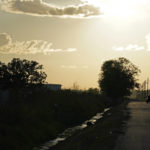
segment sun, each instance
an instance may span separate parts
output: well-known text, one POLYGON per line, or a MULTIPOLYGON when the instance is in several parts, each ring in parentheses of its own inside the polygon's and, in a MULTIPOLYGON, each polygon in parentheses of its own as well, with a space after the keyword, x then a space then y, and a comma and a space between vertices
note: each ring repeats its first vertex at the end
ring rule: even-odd
POLYGON ((118 17, 128 17, 138 15, 140 14, 141 7, 142 7, 147 4, 149 0, 89 0, 87 1, 95 6, 99 7, 103 12, 105 16, 118 17))
POLYGON ((107 5, 103 5, 104 9, 103 7, 105 15, 108 16, 123 17, 127 17, 135 14, 136 13, 135 10, 129 1, 130 0, 123 0, 125 1, 121 0, 113 0, 113 2, 109 2, 107 5))

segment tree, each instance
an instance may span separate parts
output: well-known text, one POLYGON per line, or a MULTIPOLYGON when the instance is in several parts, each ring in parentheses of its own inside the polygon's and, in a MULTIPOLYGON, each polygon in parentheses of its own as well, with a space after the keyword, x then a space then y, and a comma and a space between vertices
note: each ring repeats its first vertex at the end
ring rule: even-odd
POLYGON ((123 57, 120 58, 112 60, 105 61, 101 68, 101 72, 99 75, 99 80, 98 82, 102 93, 112 98, 120 98, 125 96, 129 96, 134 88, 138 88, 138 85, 136 77, 139 73, 140 71, 138 68, 127 59, 123 57))
POLYGON ((90 88, 86 91, 91 94, 98 95, 99 93, 99 89, 97 88, 90 88))
POLYGON ((35 61, 31 61, 24 59, 22 60, 18 58, 13 58, 12 61, 7 64, 7 65, 1 62, 0 63, 0 80, 1 82, 5 82, 7 83, 9 87, 26 87, 32 85, 43 84, 45 81, 47 76, 45 72, 42 71, 43 67, 42 65, 39 65, 39 63, 35 61))

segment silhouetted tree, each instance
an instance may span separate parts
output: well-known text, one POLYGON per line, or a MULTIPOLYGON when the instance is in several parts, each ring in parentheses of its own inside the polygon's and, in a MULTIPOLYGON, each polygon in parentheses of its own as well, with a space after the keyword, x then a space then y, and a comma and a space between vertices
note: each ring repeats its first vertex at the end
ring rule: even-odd
POLYGON ((31 61, 24 59, 22 60, 18 58, 13 58, 12 61, 7 64, 7 65, 1 62, 0 63, 0 80, 1 82, 5 82, 11 87, 24 87, 32 85, 43 84, 45 81, 47 76, 45 72, 42 71, 43 67, 42 65, 39 65, 39 63, 35 61, 31 61))
POLYGON ((97 88, 89 88, 87 91, 88 93, 93 94, 99 94, 99 89, 97 88))
POLYGON ((114 60, 109 60, 105 62, 104 63, 101 68, 101 72, 99 75, 99 80, 98 82, 102 93, 112 98, 120 98, 124 96, 129 96, 134 88, 138 87, 138 85, 136 77, 140 71, 135 65, 131 63, 128 59, 122 57, 114 60))

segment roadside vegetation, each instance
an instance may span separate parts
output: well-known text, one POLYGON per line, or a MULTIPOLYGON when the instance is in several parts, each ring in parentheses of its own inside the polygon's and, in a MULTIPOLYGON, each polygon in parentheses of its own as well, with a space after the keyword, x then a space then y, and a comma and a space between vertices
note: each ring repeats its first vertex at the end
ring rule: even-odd
POLYGON ((74 126, 79 124, 95 115, 98 112, 102 112, 108 103, 109 105, 109 99, 99 95, 91 93, 86 92, 65 90, 63 91, 55 92, 44 89, 31 90, 27 90, 12 89, 11 92, 9 103, 0 106, 0 143, 1 149, 6 150, 28 150, 43 143, 44 142, 54 138, 60 133, 64 131, 66 128, 74 126))

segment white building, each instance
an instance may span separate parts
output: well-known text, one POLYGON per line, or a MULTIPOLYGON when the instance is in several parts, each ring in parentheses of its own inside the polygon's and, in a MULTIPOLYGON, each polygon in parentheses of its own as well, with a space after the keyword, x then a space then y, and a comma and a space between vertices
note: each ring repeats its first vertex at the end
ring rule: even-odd
POLYGON ((49 89, 54 91, 58 91, 61 90, 61 86, 63 85, 60 84, 45 84, 45 86, 49 89))

